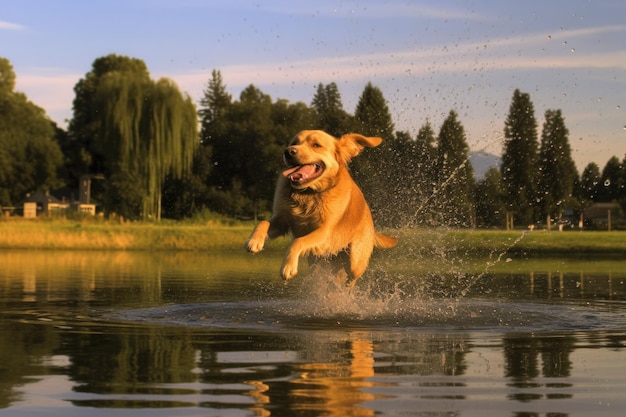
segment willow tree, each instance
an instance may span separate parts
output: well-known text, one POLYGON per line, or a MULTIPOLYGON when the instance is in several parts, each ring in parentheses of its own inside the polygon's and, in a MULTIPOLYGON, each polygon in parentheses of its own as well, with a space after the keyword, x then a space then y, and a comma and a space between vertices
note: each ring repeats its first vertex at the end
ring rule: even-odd
POLYGON ((164 180, 169 175, 179 179, 191 169, 194 152, 198 144, 198 135, 195 105, 189 97, 183 95, 172 81, 165 79, 153 81, 140 75, 114 71, 103 76, 96 91, 96 108, 100 116, 101 128, 97 140, 105 156, 107 170, 111 176, 112 188, 109 192, 120 199, 137 202, 126 206, 126 211, 140 208, 143 218, 154 218, 159 221, 161 215, 161 192, 164 180))

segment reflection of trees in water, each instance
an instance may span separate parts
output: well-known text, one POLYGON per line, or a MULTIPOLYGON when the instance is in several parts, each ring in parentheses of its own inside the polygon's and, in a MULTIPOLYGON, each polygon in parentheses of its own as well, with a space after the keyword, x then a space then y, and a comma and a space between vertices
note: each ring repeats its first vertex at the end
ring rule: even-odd
MULTIPOLYGON (((104 396, 75 404, 102 407, 173 407, 176 400, 189 398, 189 405, 216 408, 249 406, 256 415, 289 415, 289 411, 297 408, 338 415, 349 408, 359 408, 351 415, 370 416, 373 410, 358 405, 377 398, 375 392, 384 384, 394 385, 406 375, 429 394, 429 382, 443 389, 452 389, 460 380, 446 377, 472 374, 465 356, 474 350, 470 336, 459 332, 402 330, 398 332, 340 331, 311 330, 292 333, 284 327, 280 333, 215 331, 185 326, 163 326, 159 324, 118 324, 94 321, 81 315, 95 308, 162 304, 187 299, 213 279, 231 278, 227 271, 235 270, 235 277, 247 268, 275 273, 273 261, 254 259, 248 264, 233 262, 233 257, 202 254, 59 253, 35 251, 0 255, 4 267, 0 271, 0 308, 4 311, 0 326, 0 407, 7 407, 16 401, 20 387, 48 373, 61 373, 73 382, 75 391, 104 396), (60 367, 46 366, 46 358, 64 357, 66 364, 60 367), (114 394, 135 394, 137 398, 115 403, 114 394), (179 275, 190 275, 189 279, 175 279, 179 275), (28 305, 29 312, 20 311, 28 305)), ((515 333, 502 339, 503 377, 508 379, 511 399, 521 401, 568 396, 566 378, 571 377, 576 334, 549 334, 515 333)), ((490 289, 489 295, 503 299, 535 297, 602 297, 624 298, 623 285, 618 285, 617 274, 561 273, 536 272, 487 277, 476 287, 477 291, 490 289)), ((203 319, 191 313, 189 321, 203 319)), ((622 340, 615 339, 615 346, 623 346, 622 340)))
POLYGON ((575 349, 576 338, 570 334, 562 334, 551 336, 536 336, 532 334, 522 334, 516 336, 504 337, 503 342, 503 350, 505 366, 505 374, 511 381, 508 385, 515 390, 509 395, 513 399, 523 402, 538 400, 545 398, 569 398, 573 395, 565 390, 571 387, 571 383, 559 382, 553 379, 570 377, 573 364, 569 356, 575 349))

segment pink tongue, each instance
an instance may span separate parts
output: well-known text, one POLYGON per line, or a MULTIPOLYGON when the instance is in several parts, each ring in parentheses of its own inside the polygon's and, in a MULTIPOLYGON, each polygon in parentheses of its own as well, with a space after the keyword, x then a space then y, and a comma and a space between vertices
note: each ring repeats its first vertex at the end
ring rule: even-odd
POLYGON ((283 176, 287 177, 293 182, 301 182, 305 181, 311 177, 316 172, 316 168, 315 164, 308 164, 306 165, 296 166, 288 169, 283 172, 283 176))

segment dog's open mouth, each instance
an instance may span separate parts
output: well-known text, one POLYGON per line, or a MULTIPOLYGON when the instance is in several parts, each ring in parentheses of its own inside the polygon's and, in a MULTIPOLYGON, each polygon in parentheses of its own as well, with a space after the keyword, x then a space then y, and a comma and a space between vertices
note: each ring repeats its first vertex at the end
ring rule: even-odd
POLYGON ((324 172, 325 166, 321 161, 316 163, 299 165, 289 168, 283 172, 283 176, 290 179, 293 184, 299 185, 303 184, 320 176, 324 172))

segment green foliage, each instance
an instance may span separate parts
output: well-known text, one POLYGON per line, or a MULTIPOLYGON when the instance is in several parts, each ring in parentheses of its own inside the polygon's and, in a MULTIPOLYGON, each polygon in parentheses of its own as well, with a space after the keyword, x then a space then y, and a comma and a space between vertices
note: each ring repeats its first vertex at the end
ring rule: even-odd
MULTIPOLYGON (((68 130, 68 143, 65 147, 70 154, 69 158, 75 162, 70 172, 72 180, 72 186, 77 185, 80 176, 88 174, 102 174, 106 172, 106 157, 102 152, 106 152, 96 140, 101 129, 102 116, 96 102, 96 93, 102 78, 111 73, 119 73, 121 78, 125 74, 131 77, 149 81, 149 74, 145 64, 142 60, 111 54, 97 59, 92 63, 92 69, 74 86, 75 96, 73 103, 73 116, 69 123, 68 130)), ((102 196, 97 195, 93 196, 97 199, 102 196)))
POLYGON ((598 200, 599 192, 601 184, 601 176, 599 166, 595 163, 591 162, 585 167, 581 176, 578 189, 576 191, 576 196, 582 204, 584 206, 598 200))
POLYGON ((616 156, 612 156, 607 162, 602 171, 600 181, 599 196, 598 201, 607 202, 619 201, 626 198, 625 185, 626 187, 626 167, 625 161, 620 161, 616 156))
POLYGON ((444 121, 439 132, 435 170, 437 174, 437 194, 434 201, 437 205, 441 223, 445 225, 462 226, 466 227, 475 225, 474 193, 475 187, 473 176, 473 169, 469 161, 469 147, 466 140, 464 129, 458 118, 457 114, 453 109, 444 121))
POLYGON ((201 102, 202 108, 200 109, 202 146, 210 149, 212 170, 204 179, 206 199, 197 199, 196 204, 224 214, 240 217, 255 217, 269 210, 277 175, 282 171, 283 167, 281 156, 286 145, 293 135, 300 130, 314 128, 315 112, 302 103, 291 104, 284 100, 274 101, 252 84, 243 90, 238 101, 233 102, 227 93, 219 72, 213 71, 212 76, 201 102))
POLYGON ((543 216, 549 216, 554 219, 561 219, 564 206, 572 205, 574 185, 578 180, 578 176, 575 164, 571 156, 571 150, 568 137, 569 133, 560 110, 547 110, 545 114, 545 121, 543 126, 539 157, 539 175, 538 194, 543 216))
POLYGON ((54 124, 48 119, 43 109, 30 102, 24 94, 13 91, 15 83, 15 75, 9 60, 0 57, 0 205, 12 206, 20 202, 27 193, 38 189, 47 190, 63 185, 58 175, 63 163, 63 156, 56 140, 56 133, 54 124))
POLYGON ((476 206, 477 226, 487 228, 500 227, 504 227, 505 223, 505 211, 506 209, 504 201, 505 196, 502 184, 502 177, 499 169, 495 167, 491 167, 487 172, 484 179, 477 184, 476 197, 476 206))
POLYGON ((516 89, 514 93, 508 116, 505 122, 504 134, 505 138, 501 170, 506 199, 507 210, 514 214, 515 224, 532 224, 536 219, 536 212, 537 186, 536 175, 538 152, 537 125, 534 114, 534 107, 529 94, 516 89))
POLYGON ((325 131, 333 136, 338 137, 353 130, 352 127, 354 123, 351 116, 344 110, 337 84, 333 82, 325 86, 321 83, 318 85, 316 93, 312 99, 311 106, 316 113, 316 128, 325 131))
POLYGON ((391 211, 397 195, 397 178, 400 173, 400 163, 395 157, 393 149, 394 133, 394 126, 388 106, 381 90, 368 82, 363 91, 356 106, 354 118, 355 122, 354 127, 355 131, 366 136, 375 136, 383 138, 383 143, 376 148, 365 150, 351 162, 351 168, 356 182, 360 185, 367 200, 374 213, 375 221, 380 224, 385 224, 392 216, 391 211))
POLYGON ((410 132, 394 132, 394 124, 382 91, 371 83, 366 84, 353 115, 344 110, 336 83, 319 84, 310 105, 272 98, 253 85, 246 87, 235 101, 229 93, 218 70, 212 71, 197 113, 193 102, 169 79, 152 80, 143 60, 111 54, 94 60, 91 70, 76 84, 72 118, 67 133, 52 124, 41 109, 29 102, 24 95, 13 91, 16 77, 8 60, 0 58, 0 204, 12 204, 22 199, 28 190, 59 187, 61 178, 74 190, 83 174, 103 174, 107 180, 95 182, 91 197, 110 213, 114 212, 126 218, 202 218, 207 213, 240 218, 269 216, 276 178, 283 169, 282 152, 292 136, 302 129, 322 129, 337 137, 349 132, 383 137, 383 145, 365 151, 351 162, 351 170, 373 211, 376 224, 386 226, 434 225, 495 227, 514 224, 524 227, 546 216, 558 217, 564 208, 582 208, 596 201, 618 201, 626 208, 626 161, 612 157, 601 172, 597 164, 588 165, 579 181, 568 141, 568 132, 560 110, 547 110, 539 147, 533 105, 528 94, 515 90, 504 128, 505 138, 501 170, 491 169, 479 184, 474 183, 465 131, 453 109, 436 134, 427 120, 412 139, 410 132))
POLYGON ((388 141, 394 138, 394 126, 390 112, 386 101, 381 90, 373 85, 369 82, 365 87, 361 95, 355 111, 356 127, 359 133, 368 136, 378 136, 388 141))
POLYGON ((168 175, 179 179, 190 171, 193 160, 193 154, 199 142, 198 138, 195 106, 190 98, 183 96, 172 81, 165 79, 154 81, 150 79, 143 63, 124 57, 110 56, 95 61, 92 72, 77 85, 77 90, 82 91, 81 101, 90 104, 90 114, 82 110, 75 112, 77 119, 70 126, 75 135, 91 131, 92 137, 76 140, 86 142, 93 164, 108 180, 104 189, 105 194, 100 197, 107 213, 115 212, 127 218, 153 218, 159 220, 161 216, 161 195, 164 181, 168 175), (78 121, 82 119, 85 124, 81 126, 78 121))

